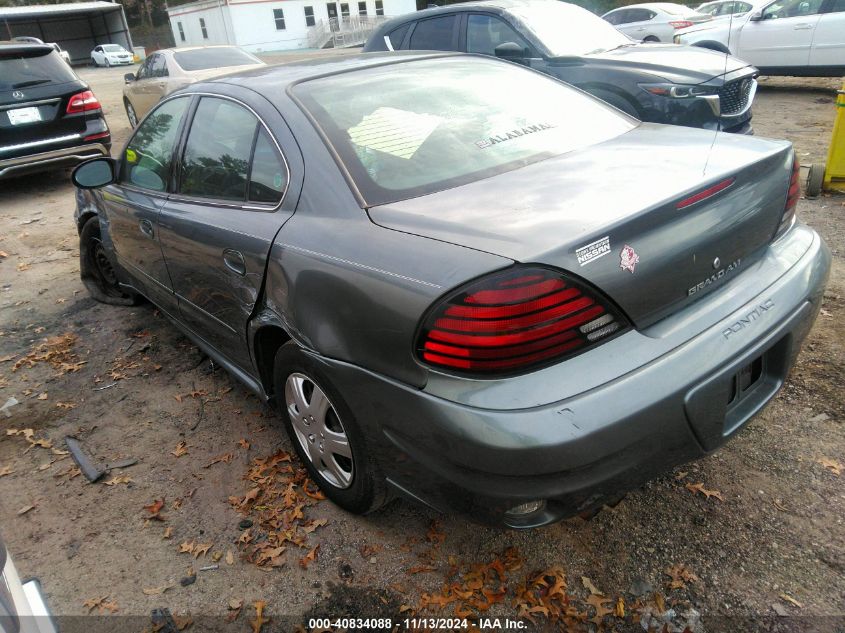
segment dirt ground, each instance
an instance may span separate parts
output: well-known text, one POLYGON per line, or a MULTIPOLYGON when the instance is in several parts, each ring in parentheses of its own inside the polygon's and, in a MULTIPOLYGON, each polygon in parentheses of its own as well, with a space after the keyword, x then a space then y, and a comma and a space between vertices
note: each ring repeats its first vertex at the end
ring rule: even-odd
MULTIPOLYGON (((352 516, 300 490, 288 503, 279 490, 290 481, 303 484, 295 466, 284 460, 292 448, 276 417, 221 370, 217 370, 150 305, 120 309, 90 300, 79 279, 78 246, 72 219, 74 199, 66 171, 0 182, 0 406, 12 396, 19 401, 0 421, 0 527, 22 575, 40 577, 49 603, 67 630, 153 630, 152 609, 169 608, 178 626, 237 631, 260 630, 293 631, 310 617, 392 617, 395 624, 414 614, 450 616, 469 613, 515 618, 522 606, 542 628, 557 607, 568 615, 553 626, 568 630, 664 630, 721 631, 845 631, 845 474, 835 473, 845 456, 845 196, 800 201, 799 216, 824 236, 834 253, 833 269, 822 312, 787 385, 772 404, 723 450, 653 482, 588 521, 578 518, 530 532, 490 530, 401 501, 370 517, 352 516), (92 484, 75 474, 63 440, 73 433, 100 463, 131 457, 139 461, 92 484), (300 530, 284 551, 269 551, 268 526, 281 508, 300 530), (257 500, 247 494, 257 482, 264 487, 257 500), (701 482, 710 496, 685 487, 701 482), (77 618, 90 612, 103 620, 77 618)), ((804 164, 824 159, 833 121, 836 80, 770 78, 761 82, 753 118, 758 135, 791 138, 804 164)), ((118 147, 130 131, 120 99, 123 69, 81 70, 102 102, 118 147)))

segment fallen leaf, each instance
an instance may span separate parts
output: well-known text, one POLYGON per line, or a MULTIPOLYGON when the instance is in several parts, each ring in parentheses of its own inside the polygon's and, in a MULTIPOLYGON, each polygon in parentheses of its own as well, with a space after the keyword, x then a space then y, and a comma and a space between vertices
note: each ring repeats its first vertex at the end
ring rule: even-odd
POLYGON ((328 519, 322 518, 313 520, 312 520, 302 525, 303 531, 309 534, 313 532, 318 528, 324 526, 328 523, 328 519))
POLYGON ((412 575, 422 573, 433 572, 436 568, 430 565, 417 565, 419 566, 414 566, 408 569, 406 572, 408 575, 412 575))
POLYGON ((13 474, 15 471, 9 466, 5 466, 1 468, 0 469, 0 477, 7 476, 13 474))
POLYGON ((171 451, 171 454, 178 458, 188 453, 187 447, 187 443, 184 441, 180 441, 177 445, 173 451, 171 451))
POLYGON ((686 583, 691 582, 698 582, 699 578, 683 564, 677 564, 668 568, 663 572, 671 578, 671 580, 668 584, 668 589, 682 589, 686 588, 686 583))
POLYGON ((233 565, 234 563, 234 556, 231 550, 228 550, 225 557, 225 560, 228 565, 233 565))
POLYGON ((266 603, 263 601, 254 601, 254 607, 256 611, 256 615, 255 619, 250 621, 250 624, 254 633, 260 633, 261 630, 264 624, 268 623, 271 619, 263 617, 263 612, 266 607, 266 603))
POLYGON ((237 619, 240 614, 241 610, 243 606, 243 600, 241 599, 239 600, 231 599, 228 604, 228 608, 230 612, 227 616, 226 619, 227 622, 232 622, 237 619))
POLYGON ((835 475, 841 475, 842 471, 845 466, 839 462, 835 460, 826 457, 822 457, 817 460, 819 464, 828 469, 835 475))
POLYGON ((786 602, 798 608, 803 608, 803 604, 794 598, 789 595, 785 593, 780 593, 779 597, 786 602))
POLYGON ((583 586, 589 591, 591 595, 603 595, 603 593, 596 588, 589 578, 582 576, 581 579, 583 586))
POLYGON ((196 560, 200 555, 205 555, 209 550, 212 547, 213 543, 208 543, 204 544, 197 544, 193 550, 193 555, 196 560))
POLYGON ((715 497, 721 501, 724 501, 724 499, 721 492, 717 490, 709 490, 704 488, 703 481, 695 484, 691 484, 689 483, 685 484, 686 490, 687 489, 694 494, 699 493, 705 496, 706 498, 715 497))
POLYGON ((145 588, 141 591, 146 595, 157 595, 165 593, 167 590, 171 589, 175 586, 175 582, 158 587, 150 588, 145 588))
POLYGON ((48 393, 44 392, 37 396, 38 401, 39 400, 47 400, 48 398, 48 393))
POLYGON ((320 545, 318 544, 307 553, 304 557, 300 559, 299 563, 302 568, 307 569, 311 562, 315 561, 317 557, 320 545))
POLYGON ((70 410, 76 408, 77 405, 75 403, 67 402, 58 402, 57 404, 56 402, 56 407, 61 409, 70 410))
POLYGON ((122 475, 120 476, 114 477, 110 480, 103 483, 108 486, 112 486, 120 484, 128 484, 133 481, 129 475, 122 475))
POLYGON ((619 595, 614 609, 614 613, 615 617, 620 618, 625 618, 625 603, 623 597, 619 595))
POLYGON ((179 545, 179 553, 187 553, 192 554, 194 551, 195 545, 194 541, 189 542, 185 541, 179 545))
POLYGON ((119 610, 118 606, 114 601, 110 602, 107 602, 109 596, 104 596, 104 597, 88 599, 83 602, 83 606, 88 609, 89 614, 95 609, 97 609, 99 614, 102 614, 106 611, 113 613, 119 610))
POLYGON ((152 515, 147 518, 150 520, 154 520, 163 521, 167 519, 162 515, 160 513, 164 506, 165 500, 163 497, 162 499, 154 501, 154 502, 148 505, 142 506, 152 515))
POLYGON ((34 504, 23 507, 16 512, 18 516, 24 515, 34 509, 37 506, 34 504))
POLYGON ((248 450, 250 449, 250 443, 245 438, 241 438, 238 442, 238 443, 243 449, 248 450))
POLYGON ((172 538, 173 531, 173 527, 171 526, 167 526, 164 531, 163 536, 164 539, 168 539, 172 538))
POLYGON ((208 468, 215 464, 220 463, 230 463, 234 457, 233 453, 227 453, 213 459, 213 460, 203 467, 208 468))

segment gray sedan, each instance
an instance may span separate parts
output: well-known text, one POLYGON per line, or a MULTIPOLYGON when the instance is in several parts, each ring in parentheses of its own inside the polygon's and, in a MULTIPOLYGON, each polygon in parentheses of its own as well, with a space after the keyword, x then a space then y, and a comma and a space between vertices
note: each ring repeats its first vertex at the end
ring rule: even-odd
POLYGON ((117 159, 93 159, 75 170, 82 279, 96 299, 121 305, 148 298, 217 362, 261 396, 278 404, 289 435, 310 474, 331 499, 351 512, 371 512, 396 494, 493 524, 522 528, 545 524, 610 503, 627 490, 676 465, 713 451, 740 430, 780 389, 819 308, 831 258, 820 237, 793 216, 799 193, 797 163, 790 143, 639 122, 594 98, 540 73, 485 57, 449 54, 366 55, 262 69, 193 85, 167 98, 141 123, 117 159))

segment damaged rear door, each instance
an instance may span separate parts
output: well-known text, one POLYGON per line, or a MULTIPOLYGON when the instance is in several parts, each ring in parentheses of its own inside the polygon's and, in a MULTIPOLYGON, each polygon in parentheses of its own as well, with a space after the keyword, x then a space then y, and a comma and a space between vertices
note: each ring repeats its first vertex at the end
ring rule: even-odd
POLYGON ((160 215, 162 249, 178 300, 183 323, 230 360, 243 368, 251 366, 247 341, 247 323, 262 289, 268 254, 275 235, 294 211, 302 176, 301 158, 287 129, 280 130, 278 141, 261 116, 272 117, 272 110, 258 101, 248 103, 221 95, 202 95, 196 104, 177 170, 176 193, 169 198, 160 215))

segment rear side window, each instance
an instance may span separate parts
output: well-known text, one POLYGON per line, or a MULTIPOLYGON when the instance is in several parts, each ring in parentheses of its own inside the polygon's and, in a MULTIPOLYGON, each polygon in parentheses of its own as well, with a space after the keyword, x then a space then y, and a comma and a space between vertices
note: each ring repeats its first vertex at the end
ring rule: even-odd
POLYGON ((243 202, 246 197, 249 163, 258 122, 253 114, 238 104, 224 99, 203 97, 196 110, 186 144, 183 157, 179 192, 185 195, 243 202))
POLYGON ((150 114, 139 127, 127 146, 121 168, 120 182, 153 191, 162 192, 166 190, 170 175, 173 150, 180 123, 191 99, 186 97, 174 99, 164 103, 150 114))
POLYGON ((627 13, 626 21, 627 23, 636 22, 647 21, 652 19, 656 15, 655 13, 645 9, 629 9, 627 13))
POLYGON ((271 140, 266 130, 262 127, 256 140, 249 182, 249 196, 249 201, 276 205, 281 200, 287 184, 287 170, 274 144, 271 140))
POLYGON ((32 52, 0 53, 0 91, 13 90, 52 83, 56 84, 73 81, 77 79, 75 74, 56 52, 51 49, 46 48, 32 52))
POLYGON ((625 11, 614 12, 606 15, 604 18, 609 23, 614 25, 621 24, 624 17, 625 11))
POLYGON ((453 46, 453 38, 454 28, 457 18, 456 14, 442 17, 423 20, 418 22, 411 36, 409 48, 412 50, 452 50, 453 46))
POLYGON ((394 50, 399 50, 401 46, 407 32, 410 26, 410 23, 401 26, 394 30, 388 35, 391 45, 394 50))

